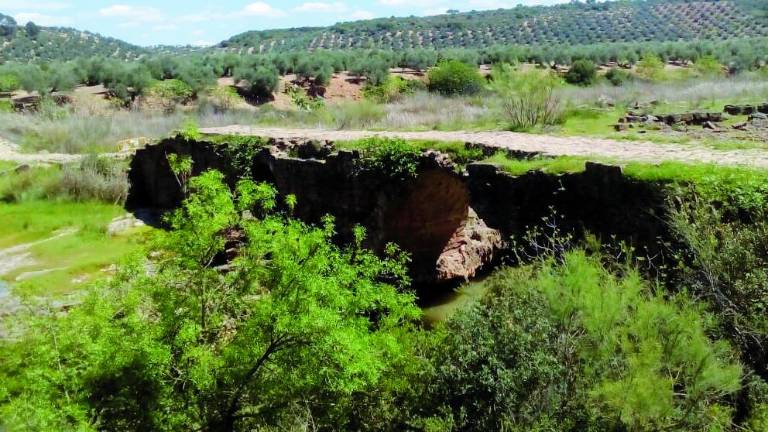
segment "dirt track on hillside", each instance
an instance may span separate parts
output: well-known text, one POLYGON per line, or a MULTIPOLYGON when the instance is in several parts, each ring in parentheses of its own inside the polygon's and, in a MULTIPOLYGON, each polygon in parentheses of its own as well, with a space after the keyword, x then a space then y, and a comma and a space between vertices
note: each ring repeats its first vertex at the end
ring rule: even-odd
POLYGON ((609 140, 585 137, 562 137, 498 131, 478 132, 441 132, 437 131, 417 132, 400 132, 344 131, 313 129, 298 129, 264 128, 245 126, 230 126, 225 127, 201 129, 203 134, 237 134, 289 139, 298 138, 337 141, 358 139, 370 136, 399 137, 406 139, 413 139, 470 142, 528 153, 538 153, 551 156, 575 156, 600 158, 625 162, 634 161, 656 163, 664 161, 697 162, 713 163, 723 165, 741 165, 768 168, 768 150, 755 149, 723 151, 695 145, 671 144, 659 144, 650 142, 609 140))

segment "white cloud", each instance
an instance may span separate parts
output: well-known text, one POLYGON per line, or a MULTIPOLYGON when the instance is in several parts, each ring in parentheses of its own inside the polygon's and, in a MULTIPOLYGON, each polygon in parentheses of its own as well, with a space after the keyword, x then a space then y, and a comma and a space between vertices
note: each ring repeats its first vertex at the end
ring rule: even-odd
POLYGON ((69 3, 51 1, 51 2, 20 1, 18 0, 0 0, 0 10, 16 10, 39 11, 51 11, 65 9, 71 7, 69 3))
POLYGON ((23 25, 30 21, 42 26, 60 26, 72 24, 71 18, 64 16, 55 16, 43 14, 35 12, 23 12, 13 15, 18 24, 23 25))
POLYGON ((286 15, 282 10, 276 9, 269 4, 264 2, 254 2, 246 5, 238 15, 258 16, 269 17, 278 17, 286 15))
POLYGON ((333 13, 341 13, 345 12, 349 9, 346 4, 342 2, 327 3, 325 2, 306 2, 294 8, 294 11, 301 12, 333 13))
POLYGON ((378 0, 378 4, 379 3, 386 6, 399 7, 431 7, 444 2, 441 0, 378 0))
POLYGON ((194 42, 191 45, 199 47, 206 47, 214 45, 214 43, 210 41, 204 40, 198 40, 194 42))
POLYGON ((152 7, 136 6, 121 4, 115 4, 99 10, 99 15, 106 17, 125 18, 133 21, 150 22, 163 21, 163 14, 157 9, 152 7))
POLYGON ((371 19, 375 17, 375 14, 369 11, 363 10, 359 10, 352 12, 349 16, 351 19, 356 20, 364 20, 371 19))

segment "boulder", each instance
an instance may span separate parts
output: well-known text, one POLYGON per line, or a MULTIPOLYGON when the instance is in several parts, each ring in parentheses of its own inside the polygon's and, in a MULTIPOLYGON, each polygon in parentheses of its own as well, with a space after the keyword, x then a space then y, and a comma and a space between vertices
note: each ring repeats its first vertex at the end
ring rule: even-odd
POLYGON ((497 251, 501 249, 504 245, 501 232, 495 229, 489 228, 483 220, 479 218, 476 212, 470 206, 466 219, 456 230, 445 246, 437 261, 436 269, 438 281, 447 281, 459 279, 468 280, 476 275, 478 270, 491 263, 497 251))

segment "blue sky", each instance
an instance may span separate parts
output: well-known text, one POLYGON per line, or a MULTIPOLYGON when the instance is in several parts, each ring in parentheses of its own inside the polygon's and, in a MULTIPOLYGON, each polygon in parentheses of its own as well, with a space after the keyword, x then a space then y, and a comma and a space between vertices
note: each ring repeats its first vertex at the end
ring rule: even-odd
POLYGON ((443 13, 449 8, 464 11, 513 7, 518 4, 535 5, 561 3, 567 0, 432 0, 265 0, 222 0, 214 1, 192 0, 129 1, 125 0, 0 0, 0 12, 12 16, 21 24, 31 21, 47 26, 64 26, 87 30, 122 39, 138 45, 170 44, 174 45, 191 44, 200 45, 213 44, 244 31, 287 27, 329 25, 337 22, 388 16, 431 15, 443 13))

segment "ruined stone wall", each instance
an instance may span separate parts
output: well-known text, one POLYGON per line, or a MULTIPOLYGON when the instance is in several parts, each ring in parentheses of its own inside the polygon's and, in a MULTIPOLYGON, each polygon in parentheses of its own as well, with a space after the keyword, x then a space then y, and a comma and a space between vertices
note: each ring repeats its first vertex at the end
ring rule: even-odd
MULTIPOLYGON (((624 176, 619 168, 589 163, 584 173, 557 175, 534 172, 518 176, 510 175, 489 164, 474 163, 461 172, 441 155, 433 152, 423 155, 415 179, 399 180, 358 169, 355 162, 359 155, 353 151, 315 151, 318 143, 274 142, 254 156, 250 170, 254 180, 272 182, 281 194, 297 196, 296 216, 310 223, 318 222, 327 213, 336 217, 340 242, 349 241, 353 227, 358 224, 367 228, 369 247, 381 251, 388 241, 396 243, 412 255, 412 273, 417 282, 438 283, 471 278, 478 272, 495 264, 508 253, 512 238, 520 238, 530 227, 539 226, 554 215, 560 230, 577 233, 588 231, 605 240, 625 241, 650 254, 658 247, 659 239, 667 238, 664 188, 656 184, 637 181, 624 176)), ((127 204, 129 209, 169 210, 178 205, 182 198, 181 190, 169 167, 166 154, 173 153, 191 155, 194 175, 209 169, 221 170, 232 184, 243 174, 235 168, 225 146, 174 138, 138 151, 131 164, 129 176, 131 187, 127 204)))

